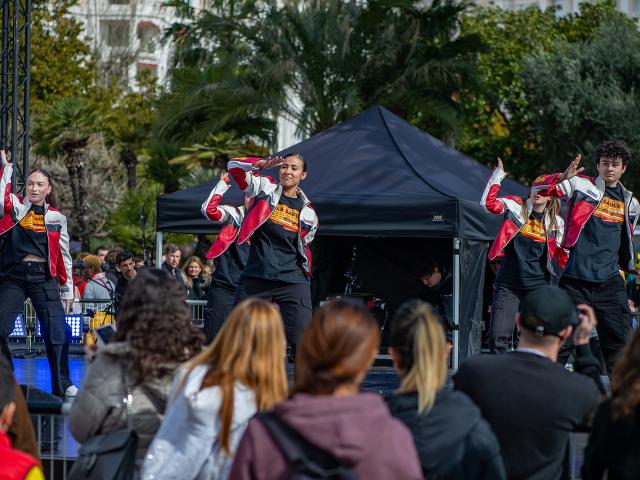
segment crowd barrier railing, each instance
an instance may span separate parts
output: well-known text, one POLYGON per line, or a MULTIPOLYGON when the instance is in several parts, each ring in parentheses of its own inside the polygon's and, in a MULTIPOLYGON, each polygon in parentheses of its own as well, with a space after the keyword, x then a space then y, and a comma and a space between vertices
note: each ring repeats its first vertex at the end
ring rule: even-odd
MULTIPOLYGON (((112 299, 79 299, 74 302, 71 312, 65 315, 65 320, 70 328, 71 335, 70 339, 71 343, 96 343, 95 331, 101 327, 115 322, 115 307, 112 299)), ((29 298, 24 303, 23 312, 16 318, 13 330, 8 339, 13 342, 26 344, 26 348, 30 349, 37 344, 42 344, 44 340, 41 334, 40 326, 34 309, 29 298)), ((203 328, 206 305, 206 300, 187 300, 193 323, 203 328)))
POLYGON ((71 435, 69 425, 69 415, 70 403, 64 403, 54 400, 41 400, 33 401, 29 400, 27 403, 37 441, 38 453, 46 480, 67 480, 69 471, 77 457, 78 444, 71 435))

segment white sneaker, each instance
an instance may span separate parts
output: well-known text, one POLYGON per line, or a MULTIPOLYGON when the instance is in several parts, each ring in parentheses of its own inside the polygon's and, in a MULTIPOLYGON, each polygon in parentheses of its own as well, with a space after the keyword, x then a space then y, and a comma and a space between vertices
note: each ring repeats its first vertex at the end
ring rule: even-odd
POLYGON ((65 396, 68 397, 73 397, 77 396, 79 389, 73 384, 67 388, 65 392, 65 396))

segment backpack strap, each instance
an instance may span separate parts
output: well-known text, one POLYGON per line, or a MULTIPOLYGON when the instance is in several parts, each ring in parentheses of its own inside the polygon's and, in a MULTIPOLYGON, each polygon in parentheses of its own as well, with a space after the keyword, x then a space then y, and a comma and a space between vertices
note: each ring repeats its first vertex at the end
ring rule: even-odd
POLYGON ((301 468, 305 471, 316 475, 320 478, 330 478, 348 480, 357 480, 358 476, 351 466, 344 465, 333 455, 324 449, 312 444, 291 427, 283 421, 273 412, 261 412, 257 416, 279 448, 292 469, 301 468))

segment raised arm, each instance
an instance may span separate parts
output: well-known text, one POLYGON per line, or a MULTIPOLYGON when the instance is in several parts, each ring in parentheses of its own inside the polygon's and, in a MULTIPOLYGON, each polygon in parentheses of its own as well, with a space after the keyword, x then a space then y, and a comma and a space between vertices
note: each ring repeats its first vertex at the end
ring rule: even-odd
POLYGON ((0 217, 1 217, 10 212, 12 208, 11 183, 12 183, 13 165, 7 161, 5 150, 0 150, 0 157, 1 161, 0 172, 0 217))
POLYGON ((498 163, 487 183, 480 202, 482 207, 488 212, 495 214, 502 214, 505 210, 505 204, 498 196, 501 186, 501 182, 507 175, 504 169, 502 160, 498 157, 498 163))
POLYGON ((269 159, 262 159, 254 157, 247 157, 245 158, 235 158, 229 161, 227 166, 229 174, 248 197, 252 198, 258 195, 260 192, 275 188, 277 184, 271 177, 259 175, 259 171, 265 168, 272 168, 282 164, 283 157, 273 157, 269 159))
POLYGON ((579 174, 584 171, 584 167, 580 167, 581 156, 579 153, 563 173, 548 174, 540 176, 534 183, 536 184, 535 188, 540 195, 561 197, 564 196, 571 197, 576 187, 576 182, 580 180, 579 174))
POLYGON ((202 205, 201 212, 205 218, 213 222, 227 223, 233 219, 237 223, 241 223, 242 219, 242 215, 238 208, 225 205, 220 205, 222 198, 230 187, 230 180, 227 172, 223 172, 218 182, 212 190, 209 196, 202 205))

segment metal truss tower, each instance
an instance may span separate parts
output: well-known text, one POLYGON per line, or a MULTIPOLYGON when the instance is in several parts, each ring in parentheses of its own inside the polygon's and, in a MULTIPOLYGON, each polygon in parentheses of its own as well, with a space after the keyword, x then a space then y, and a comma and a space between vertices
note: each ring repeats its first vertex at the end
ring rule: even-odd
POLYGON ((29 112, 30 90, 30 62, 31 20, 32 4, 31 0, 0 0, 2 4, 1 33, 1 52, 0 61, 1 65, 0 84, 0 148, 8 152, 10 161, 14 163, 14 176, 12 184, 14 192, 18 185, 24 186, 25 176, 29 169, 29 112))

